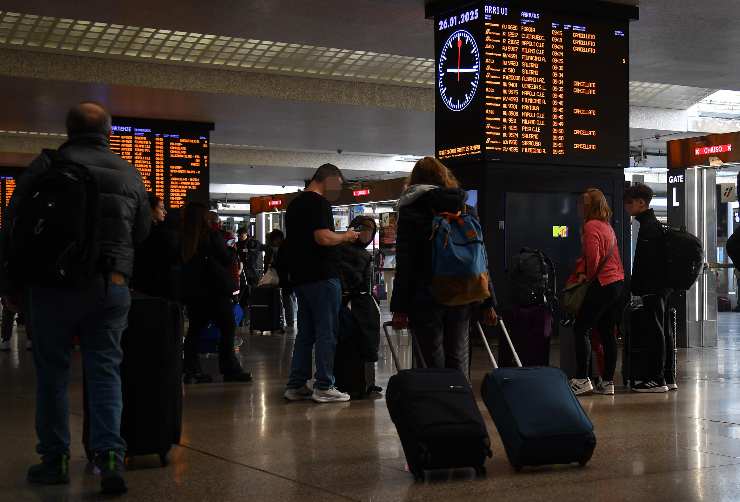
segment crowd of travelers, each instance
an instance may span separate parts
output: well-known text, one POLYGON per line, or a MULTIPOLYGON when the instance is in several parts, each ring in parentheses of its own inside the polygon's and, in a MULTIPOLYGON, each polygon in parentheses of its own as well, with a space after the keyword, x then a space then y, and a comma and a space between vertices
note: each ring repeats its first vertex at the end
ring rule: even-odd
MULTIPOLYGON (((336 232, 332 207, 345 181, 339 168, 328 163, 319 167, 305 189, 287 207, 285 231, 273 230, 264 245, 243 229, 236 237, 220 229, 217 218, 204 203, 189 202, 181 209, 168 213, 160 196, 147 193, 136 169, 108 149, 111 116, 99 103, 85 102, 74 107, 67 116, 68 141, 56 151, 44 151, 20 177, 6 217, 14 225, 3 225, 3 311, 0 350, 8 350, 14 320, 25 323, 38 377, 36 427, 41 463, 28 469, 30 483, 67 484, 70 444, 68 392, 71 340, 77 336, 82 355, 90 421, 89 445, 105 494, 127 491, 123 475, 126 444, 120 435, 122 338, 132 300, 131 291, 181 302, 190 321, 185 335, 183 381, 189 385, 214 381, 202 368, 198 348, 198 336, 212 323, 220 333, 218 365, 225 382, 250 382, 253 376, 243 368, 234 350, 236 333, 235 304, 247 309, 250 294, 269 274, 280 287, 286 328, 298 325, 284 398, 289 401, 310 400, 320 403, 347 402, 354 393, 338 387, 334 371, 346 315, 354 316, 347 325, 367 328, 362 350, 363 388, 375 391, 373 362, 377 360, 380 312, 372 296, 372 256, 365 250, 378 229, 373 218, 359 217, 346 232, 336 232), (37 266, 45 259, 23 247, 44 233, 22 232, 27 221, 46 209, 36 201, 61 173, 77 173, 76 183, 84 188, 75 208, 57 207, 57 213, 77 209, 77 227, 61 225, 62 230, 78 238, 75 247, 45 249, 58 258, 46 268, 37 266), (89 235, 79 236, 79 228, 88 228, 89 235)), ((633 309, 633 326, 647 342, 648 365, 631 375, 633 391, 654 393, 677 389, 673 336, 665 327, 667 289, 660 282, 661 227, 650 205, 653 194, 649 187, 637 183, 626 190, 623 208, 641 224, 630 282, 626 282, 617 236, 610 223, 613 214, 602 191, 588 188, 581 196, 583 252, 573 281, 586 291, 573 325, 576 368, 570 387, 576 395, 592 392, 613 396, 619 329, 623 311, 639 297, 640 309, 633 309), (597 329, 605 357, 597 383, 593 383, 591 335, 597 329)), ((454 369, 470 375, 471 323, 497 324, 497 296, 486 271, 452 301, 440 301, 439 286, 452 287, 432 272, 438 258, 429 235, 441 214, 451 225, 463 215, 477 222, 476 209, 466 204, 466 194, 451 171, 433 157, 419 159, 398 202, 395 285, 390 305, 395 329, 410 329, 427 366, 454 369)))

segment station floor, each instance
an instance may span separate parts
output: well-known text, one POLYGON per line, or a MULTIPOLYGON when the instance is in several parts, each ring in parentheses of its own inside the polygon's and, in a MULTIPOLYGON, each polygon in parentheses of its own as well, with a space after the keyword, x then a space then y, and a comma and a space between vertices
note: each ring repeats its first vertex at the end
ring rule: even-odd
MULTIPOLYGON (((283 402, 282 392, 288 370, 292 341, 286 336, 245 336, 243 364, 255 374, 254 384, 214 384, 186 387, 183 442, 173 449, 171 466, 160 468, 156 457, 134 459, 127 475, 130 491, 123 499, 139 501, 415 501, 486 500, 519 501, 740 501, 740 314, 722 314, 719 348, 680 351, 680 391, 665 395, 636 395, 622 392, 613 397, 587 396, 581 401, 595 424, 598 440, 596 452, 587 468, 565 467, 530 469, 518 474, 508 466, 494 424, 486 417, 495 452, 486 479, 475 479, 471 470, 432 473, 424 483, 415 483, 407 472, 401 447, 383 399, 328 405, 283 402)), ((71 468, 72 482, 69 486, 36 488, 25 484, 26 466, 36 461, 33 425, 34 381, 31 354, 22 349, 0 354, 0 501, 62 501, 95 500, 99 481, 88 473, 81 445, 81 373, 76 363, 71 389, 73 446, 71 468)), ((379 384, 384 387, 391 372, 390 355, 385 346, 378 368, 379 384)), ((488 367, 480 349, 475 356, 473 376, 476 387, 488 367)), ((209 370, 215 371, 215 360, 208 361, 209 370)))

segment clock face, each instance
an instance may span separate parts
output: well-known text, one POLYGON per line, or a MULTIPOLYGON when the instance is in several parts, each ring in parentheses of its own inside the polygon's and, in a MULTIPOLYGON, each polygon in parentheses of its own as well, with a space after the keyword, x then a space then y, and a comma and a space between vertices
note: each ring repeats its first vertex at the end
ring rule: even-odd
POLYGON ((439 56, 438 73, 437 77, 440 96, 448 109, 456 112, 464 110, 472 101, 479 85, 480 75, 480 53, 474 37, 467 31, 459 30, 452 33, 442 48, 439 56))

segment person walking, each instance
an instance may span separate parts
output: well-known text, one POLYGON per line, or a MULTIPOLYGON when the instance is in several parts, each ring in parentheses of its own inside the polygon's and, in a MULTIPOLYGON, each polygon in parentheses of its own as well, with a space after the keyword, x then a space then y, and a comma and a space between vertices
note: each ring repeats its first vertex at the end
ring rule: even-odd
POLYGON ((638 221, 639 227, 630 284, 630 293, 641 298, 642 308, 633 312, 630 330, 634 337, 639 337, 642 346, 646 347, 646 357, 641 360, 648 366, 636 368, 632 364, 631 390, 638 393, 661 393, 677 389, 675 373, 674 343, 671 332, 665 329, 666 309, 666 300, 670 292, 663 286, 666 271, 665 262, 664 233, 661 225, 650 206, 653 196, 653 190, 646 185, 638 183, 626 189, 624 196, 624 206, 627 213, 638 221))
POLYGON ((594 391, 599 394, 614 395, 614 377, 617 361, 617 345, 614 328, 618 323, 624 283, 624 273, 616 235, 610 223, 613 213, 603 193, 599 189, 591 188, 581 195, 580 205, 584 221, 582 239, 583 245, 584 273, 579 274, 578 281, 589 285, 583 304, 575 322, 574 329, 577 368, 576 377, 570 380, 571 388, 576 396, 594 391), (605 367, 601 382, 595 390, 589 377, 591 350, 588 333, 594 328, 598 329, 604 349, 605 367))
MULTIPOLYGON (((58 188, 45 184, 57 169, 69 168, 81 173, 80 166, 94 179, 95 189, 87 191, 89 207, 97 206, 99 217, 88 238, 98 252, 87 255, 86 274, 80 274, 72 286, 56 277, 43 279, 37 275, 43 264, 37 262, 20 271, 23 277, 34 277, 23 284, 29 316, 27 320, 34 335, 33 352, 37 376, 36 431, 39 439, 37 451, 41 456, 41 463, 28 469, 27 481, 36 484, 65 484, 69 482, 70 441, 68 384, 70 377, 70 355, 73 335, 79 335, 88 397, 90 425, 89 448, 94 454, 94 462, 101 475, 101 491, 107 494, 123 493, 128 490, 123 475, 126 445, 120 434, 122 403, 120 365, 122 358, 121 337, 126 325, 131 301, 128 282, 132 274, 135 247, 146 238, 150 228, 151 216, 143 183, 137 170, 110 150, 108 139, 111 129, 111 116, 103 106, 94 102, 83 102, 69 110, 66 121, 68 140, 55 152, 43 152, 21 176, 10 203, 9 218, 13 223, 6 235, 9 247, 19 246, 19 228, 34 218, 29 208, 36 209, 34 199, 58 188)), ((40 239, 47 230, 54 236, 53 222, 38 220, 31 234, 40 239)), ((55 192, 56 200, 69 203, 61 192, 55 192)), ((66 209, 63 202, 55 210, 58 217, 66 209)), ((74 182, 80 186, 94 183, 78 179, 74 182)), ((81 218, 78 214, 63 214, 66 219, 81 218)), ((18 283, 10 288, 17 291, 18 283)))
POLYGON ((474 209, 466 206, 465 201, 467 196, 450 170, 435 158, 425 157, 416 163, 409 178, 408 186, 398 201, 399 219, 396 246, 396 272, 391 307, 395 329, 410 328, 428 367, 457 369, 469 376, 469 336, 471 320, 480 316, 486 324, 495 324, 497 320, 494 291, 489 280, 489 298, 481 302, 456 306, 442 306, 435 301, 431 286, 432 264, 432 225, 435 213, 458 213, 465 210, 474 214, 474 209))
POLYGON ((225 382, 248 382, 252 380, 251 374, 243 370, 234 352, 234 345, 236 326, 233 310, 233 294, 238 288, 238 279, 231 273, 234 259, 223 238, 221 232, 210 225, 208 208, 204 204, 193 202, 186 204, 183 217, 182 259, 183 263, 182 294, 189 320, 184 349, 184 380, 186 384, 213 382, 212 377, 202 372, 198 351, 198 339, 211 321, 220 330, 219 355, 219 368, 225 382))
POLYGON ((298 302, 298 330, 295 341, 289 379, 284 396, 289 401, 312 399, 319 403, 350 401, 350 396, 336 389, 333 371, 342 294, 338 268, 338 246, 358 240, 359 233, 351 229, 342 234, 336 233, 330 201, 337 200, 344 180, 339 168, 331 164, 324 164, 317 169, 306 190, 298 195, 288 207, 286 216, 287 244, 287 257, 283 255, 280 260, 288 260, 287 266, 298 302), (315 346, 316 380, 312 391, 307 385, 312 371, 312 352, 315 346))

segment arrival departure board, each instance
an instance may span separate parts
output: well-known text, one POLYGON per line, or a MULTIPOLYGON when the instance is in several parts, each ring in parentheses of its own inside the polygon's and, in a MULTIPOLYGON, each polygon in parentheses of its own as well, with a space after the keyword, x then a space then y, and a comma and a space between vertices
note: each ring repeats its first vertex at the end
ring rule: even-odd
POLYGON ((437 79, 436 130, 437 156, 441 159, 483 159, 490 161, 621 167, 625 167, 628 160, 629 128, 629 109, 628 20, 614 21, 547 12, 540 7, 524 8, 533 2, 488 2, 435 19, 437 55, 437 79))
POLYGON ((0 168, 0 228, 4 221, 10 201, 10 200, 15 189, 16 183, 15 177, 19 172, 19 170, 11 168, 0 168))
POLYGON ((209 198, 209 136, 214 124, 173 121, 114 117, 110 143, 111 149, 133 165, 141 174, 146 190, 160 196, 168 209, 178 208, 190 201, 207 202, 209 198))

